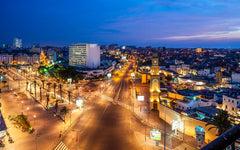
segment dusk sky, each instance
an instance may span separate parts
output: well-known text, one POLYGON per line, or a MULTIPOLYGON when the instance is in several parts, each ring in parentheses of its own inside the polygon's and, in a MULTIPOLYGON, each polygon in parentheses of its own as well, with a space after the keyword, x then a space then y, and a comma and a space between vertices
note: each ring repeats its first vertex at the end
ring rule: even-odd
POLYGON ((58 46, 68 46, 72 43, 95 42, 100 45, 105 44, 117 43, 120 45, 127 45, 146 46, 150 45, 154 47, 160 46, 173 47, 193 47, 240 48, 240 0, 124 0, 96 0, 92 1, 74 0, 0 0, 0 43, 12 43, 14 37, 21 37, 23 41, 23 45, 29 45, 33 43, 40 43, 41 46, 49 45, 58 46))

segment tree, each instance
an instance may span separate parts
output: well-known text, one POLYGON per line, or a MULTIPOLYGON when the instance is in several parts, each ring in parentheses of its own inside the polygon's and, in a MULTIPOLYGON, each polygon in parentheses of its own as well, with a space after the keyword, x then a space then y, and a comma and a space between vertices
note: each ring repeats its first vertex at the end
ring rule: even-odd
POLYGON ((34 84, 35 92, 35 99, 36 97, 36 80, 34 80, 34 84))
MULTIPOLYGON (((231 122, 228 119, 229 116, 228 115, 227 111, 221 110, 219 114, 216 114, 213 118, 213 120, 205 125, 206 126, 212 125, 213 126, 209 128, 208 131, 215 128, 216 129, 218 130, 217 136, 219 136, 223 134, 225 132, 231 128, 232 128, 231 122)), ((235 143, 234 141, 231 145, 232 149, 233 150, 235 150, 235 143)))
POLYGON ((26 82, 26 92, 27 90, 28 84, 29 84, 27 80, 26 82))
POLYGON ((8 82, 5 80, 4 80, 2 82, 4 85, 5 88, 5 84, 8 82))
POLYGON ((33 83, 30 83, 30 95, 32 95, 32 88, 31 87, 33 83))
POLYGON ((56 86, 57 86, 55 82, 53 86, 54 88, 54 97, 56 97, 56 92, 55 94, 56 86))
POLYGON ((207 130, 210 130, 214 128, 218 130, 218 132, 217 136, 219 136, 225 132, 232 127, 231 124, 232 123, 228 120, 228 116, 227 111, 221 110, 220 113, 214 116, 212 121, 206 124, 206 126, 210 125, 214 125, 207 130))
POLYGON ((56 100, 55 107, 56 114, 57 116, 58 108, 58 102, 61 100, 57 99, 59 100, 56 100))
POLYGON ((48 82, 50 83, 47 83, 48 88, 48 92, 50 92, 50 87, 52 83, 48 82))
POLYGON ((41 80, 43 85, 43 90, 44 88, 44 84, 45 80, 41 80))
POLYGON ((72 91, 68 91, 68 95, 69 103, 70 104, 71 92, 72 91))
POLYGON ((42 97, 41 86, 39 86, 40 88, 40 101, 42 101, 42 97))
POLYGON ((49 93, 47 91, 46 95, 47 99, 47 103, 46 107, 48 108, 49 101, 50 101, 49 97, 49 93))
POLYGON ((60 114, 63 115, 64 115, 64 122, 66 122, 66 115, 71 112, 70 111, 65 105, 60 111, 60 114))
POLYGON ((173 79, 174 78, 170 75, 167 75, 166 77, 167 81, 172 81, 173 79))
POLYGON ((59 84, 60 91, 60 95, 62 103, 63 103, 62 94, 62 86, 63 85, 59 84))

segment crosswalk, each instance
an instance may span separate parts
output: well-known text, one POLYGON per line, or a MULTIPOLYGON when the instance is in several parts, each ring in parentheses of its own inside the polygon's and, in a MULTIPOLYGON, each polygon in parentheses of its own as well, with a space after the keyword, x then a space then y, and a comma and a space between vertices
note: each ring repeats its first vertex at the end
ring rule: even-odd
POLYGON ((67 146, 61 141, 54 150, 68 150, 67 146))

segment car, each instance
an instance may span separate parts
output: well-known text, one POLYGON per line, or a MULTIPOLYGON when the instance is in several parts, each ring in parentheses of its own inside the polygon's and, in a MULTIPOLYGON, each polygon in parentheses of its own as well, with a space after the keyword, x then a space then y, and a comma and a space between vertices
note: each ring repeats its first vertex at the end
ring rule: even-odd
POLYGON ((8 143, 14 143, 14 141, 12 137, 9 137, 8 141, 10 142, 8 143))
POLYGON ((3 141, 4 140, 0 140, 0 147, 5 147, 5 145, 3 141))

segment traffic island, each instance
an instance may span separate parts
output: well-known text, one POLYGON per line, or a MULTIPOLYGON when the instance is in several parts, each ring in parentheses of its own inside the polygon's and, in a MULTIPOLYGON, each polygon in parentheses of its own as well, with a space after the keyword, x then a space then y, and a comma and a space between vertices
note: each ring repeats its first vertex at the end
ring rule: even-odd
POLYGON ((29 120, 28 119, 24 114, 20 114, 20 115, 15 116, 17 117, 13 117, 9 116, 9 119, 12 120, 12 123, 16 124, 16 127, 20 128, 23 132, 28 131, 29 134, 33 133, 34 129, 31 125, 29 120))

